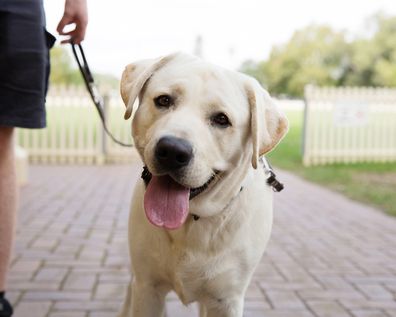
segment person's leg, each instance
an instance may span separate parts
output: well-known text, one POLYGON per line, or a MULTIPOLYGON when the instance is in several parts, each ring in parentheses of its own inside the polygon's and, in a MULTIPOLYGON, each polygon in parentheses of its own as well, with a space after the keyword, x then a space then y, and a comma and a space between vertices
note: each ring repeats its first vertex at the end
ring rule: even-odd
POLYGON ((6 282, 8 269, 13 245, 17 204, 17 187, 13 139, 14 129, 15 128, 0 126, 0 207, 0 316, 6 316, 6 310, 10 310, 11 308, 3 297, 6 289, 6 282))

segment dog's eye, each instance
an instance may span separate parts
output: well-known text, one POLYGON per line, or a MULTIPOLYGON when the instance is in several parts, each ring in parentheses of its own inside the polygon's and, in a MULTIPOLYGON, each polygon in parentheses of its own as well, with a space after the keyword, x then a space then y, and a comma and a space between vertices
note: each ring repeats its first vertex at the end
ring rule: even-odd
POLYGON ((161 95, 157 97, 154 100, 155 105, 160 108, 168 108, 173 105, 173 100, 171 96, 167 95, 161 95))
POLYGON ((231 126, 231 123, 229 119, 226 114, 222 113, 217 113, 211 117, 211 123, 222 128, 225 128, 231 126))

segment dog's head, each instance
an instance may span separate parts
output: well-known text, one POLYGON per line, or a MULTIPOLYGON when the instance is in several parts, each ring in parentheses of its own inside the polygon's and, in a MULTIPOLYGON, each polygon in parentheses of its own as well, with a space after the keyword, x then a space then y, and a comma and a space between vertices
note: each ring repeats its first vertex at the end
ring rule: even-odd
POLYGON ((152 223, 172 229, 180 226, 184 221, 188 213, 188 200, 199 194, 204 195, 222 178, 237 168, 243 158, 248 157, 253 167, 257 168, 258 157, 272 150, 287 131, 287 120, 279 111, 266 91, 253 79, 245 75, 220 68, 188 55, 178 53, 154 60, 146 60, 128 65, 123 73, 121 83, 121 94, 126 107, 125 119, 128 119, 133 113, 135 101, 140 100, 134 115, 132 126, 132 132, 136 147, 143 161, 153 176, 146 191, 145 200, 146 214, 152 223))

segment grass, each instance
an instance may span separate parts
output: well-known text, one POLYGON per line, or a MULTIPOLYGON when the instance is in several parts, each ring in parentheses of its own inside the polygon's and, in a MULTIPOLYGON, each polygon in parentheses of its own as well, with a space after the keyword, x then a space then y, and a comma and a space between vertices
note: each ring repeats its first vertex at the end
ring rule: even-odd
POLYGON ((299 111, 292 111, 287 114, 290 122, 290 130, 285 138, 275 150, 268 155, 272 163, 278 167, 292 172, 301 176, 306 179, 330 188, 347 196, 353 199, 370 205, 380 209, 393 216, 396 216, 396 163, 371 163, 347 164, 339 164, 310 167, 304 167, 302 164, 302 153, 301 155, 303 112, 299 111))

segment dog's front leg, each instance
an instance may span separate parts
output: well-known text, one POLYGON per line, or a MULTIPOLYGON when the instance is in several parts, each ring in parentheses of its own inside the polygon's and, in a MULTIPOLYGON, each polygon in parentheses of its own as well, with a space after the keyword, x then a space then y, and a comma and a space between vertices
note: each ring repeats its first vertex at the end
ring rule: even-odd
POLYGON ((131 315, 131 311, 130 313, 131 307, 131 302, 132 298, 131 294, 132 290, 132 283, 131 281, 128 285, 127 289, 127 293, 125 297, 124 302, 122 306, 122 309, 117 316, 118 317, 127 317, 131 315))
POLYGON ((206 307, 207 317, 242 317, 243 315, 244 297, 239 298, 223 299, 218 299, 207 304, 206 307))
POLYGON ((139 283, 134 280, 128 288, 127 297, 124 304, 123 310, 119 316, 122 317, 159 317, 164 316, 165 301, 165 297, 166 293, 154 287, 153 285, 145 283, 139 283))
POLYGON ((132 285, 132 317, 159 317, 164 316, 165 301, 165 297, 166 293, 161 290, 150 283, 139 283, 134 281, 132 285))

